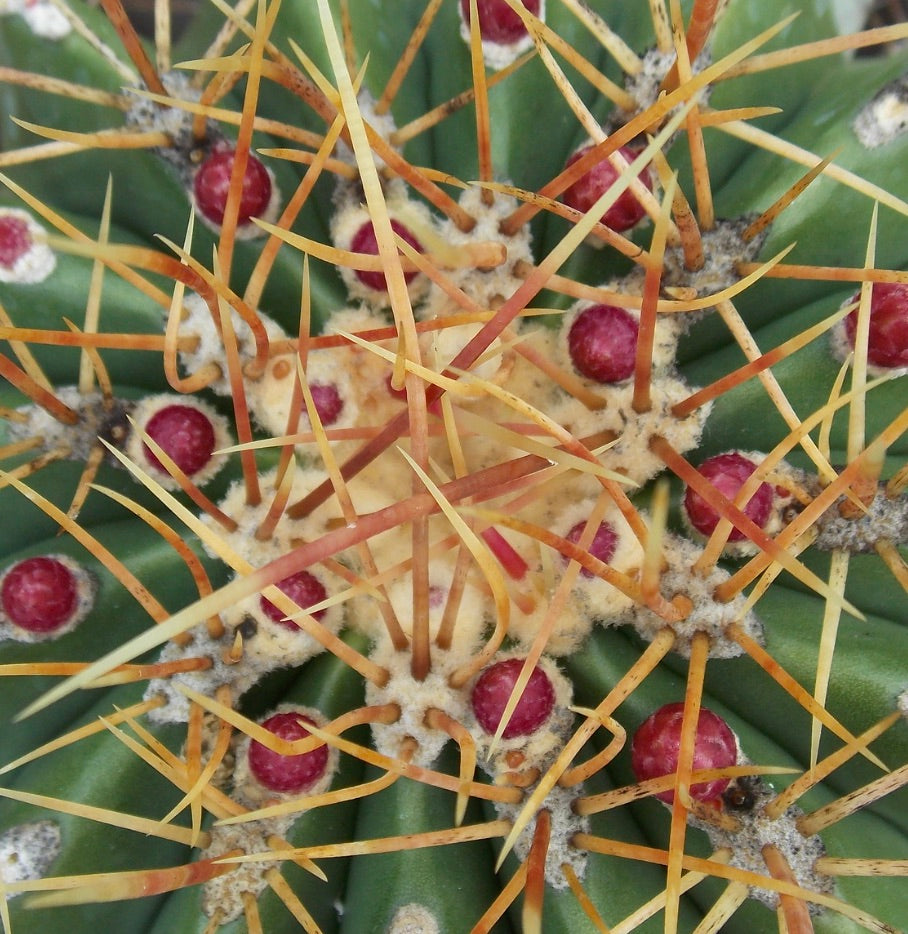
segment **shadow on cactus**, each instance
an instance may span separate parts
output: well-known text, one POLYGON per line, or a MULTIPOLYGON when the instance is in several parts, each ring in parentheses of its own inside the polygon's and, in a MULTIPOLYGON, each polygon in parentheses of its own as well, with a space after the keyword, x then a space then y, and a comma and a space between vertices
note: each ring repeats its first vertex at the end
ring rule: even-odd
POLYGON ((119 1, 36 3, 8 6, 0 25, 4 112, 0 210, 0 509, 0 667, 4 729, 0 800, 0 912, 5 930, 252 931, 893 931, 906 927, 905 683, 908 283, 904 54, 854 55, 908 38, 905 25, 849 34, 817 3, 791 17, 786 3, 462 0, 211 4, 172 46, 168 0, 156 3, 154 43, 139 38, 119 1))

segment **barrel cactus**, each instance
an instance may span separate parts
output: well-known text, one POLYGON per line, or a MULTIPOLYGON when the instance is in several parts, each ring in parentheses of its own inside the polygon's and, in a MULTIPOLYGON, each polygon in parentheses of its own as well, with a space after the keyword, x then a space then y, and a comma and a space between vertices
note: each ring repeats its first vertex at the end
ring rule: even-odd
POLYGON ((156 2, 151 38, 141 38, 118 0, 4 3, 0 39, 3 108, 0 211, 0 516, 0 712, 0 912, 5 930, 244 931, 890 931, 908 927, 905 684, 908 284, 905 26, 853 32, 830 3, 574 0, 327 0, 211 3, 174 37, 168 0, 156 2))

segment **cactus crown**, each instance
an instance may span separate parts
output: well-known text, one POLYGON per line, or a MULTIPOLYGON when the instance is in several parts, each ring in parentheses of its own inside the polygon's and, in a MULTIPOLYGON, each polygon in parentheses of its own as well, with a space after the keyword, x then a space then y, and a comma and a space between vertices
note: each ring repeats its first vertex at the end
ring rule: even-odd
POLYGON ((895 884, 905 870, 903 670, 907 527, 904 380, 908 351, 903 54, 861 60, 854 51, 907 38, 903 25, 838 36, 822 5, 784 19, 782 3, 579 0, 257 3, 206 9, 173 47, 168 2, 157 2, 153 44, 141 40, 119 0, 33 2, 0 20, 1 79, 16 122, 5 127, 0 211, 1 461, 0 672, 13 685, 0 706, 8 731, 0 792, 0 913, 5 931, 42 923, 144 930, 542 931, 895 929, 908 921, 895 884), (671 757, 647 746, 656 709, 671 710, 671 757), (721 739, 721 756, 701 758, 702 723, 721 739))

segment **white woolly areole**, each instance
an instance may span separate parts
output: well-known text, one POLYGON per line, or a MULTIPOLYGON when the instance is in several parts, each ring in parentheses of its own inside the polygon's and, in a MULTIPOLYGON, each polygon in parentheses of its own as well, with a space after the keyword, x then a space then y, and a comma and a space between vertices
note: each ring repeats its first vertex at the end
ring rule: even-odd
POLYGON ((417 903, 411 903, 398 908, 391 920, 386 934, 441 934, 441 929, 435 915, 426 907, 417 903))
MULTIPOLYGON (((714 566, 705 574, 694 573, 692 569, 700 554, 699 547, 684 539, 668 533, 663 540, 663 554, 667 566, 660 575, 660 591, 669 600, 679 594, 689 598, 693 606, 688 618, 670 625, 677 637, 672 651, 689 658, 692 638, 698 632, 705 632, 710 638, 709 658, 731 658, 743 654, 743 648, 725 635, 726 627, 736 622, 744 632, 759 643, 763 643, 763 627, 754 613, 744 611, 745 598, 740 594, 724 604, 714 598, 715 588, 731 576, 722 567, 714 566)), ((637 606, 630 621, 644 639, 652 639, 667 623, 646 607, 637 606)))
MULTIPOLYGON (((180 324, 180 336, 196 338, 196 347, 190 351, 179 351, 180 363, 189 374, 214 364, 221 370, 221 376, 208 384, 207 388, 220 395, 232 397, 222 337, 208 305, 202 297, 195 293, 186 293, 182 305, 184 316, 180 324)), ((255 344, 249 326, 232 308, 230 314, 231 324, 236 337, 240 359, 252 359, 255 355, 255 344)), ((264 327, 270 341, 284 340, 287 336, 280 326, 266 315, 257 311, 257 315, 264 327)), ((253 410, 253 416, 258 418, 261 413, 253 410)), ((251 408, 254 402, 254 396, 248 400, 251 408)))
POLYGON ((206 417, 214 432, 214 443, 212 455, 203 467, 188 475, 195 485, 201 487, 210 481, 225 465, 227 458, 215 452, 233 444, 227 420, 208 403, 197 396, 162 393, 146 397, 138 402, 132 412, 135 430, 131 431, 124 451, 130 459, 148 473, 165 489, 176 490, 181 488, 179 484, 161 465, 150 460, 143 435, 149 422, 156 413, 171 406, 183 406, 197 410, 206 417))
MULTIPOLYGON (((220 639, 212 639, 201 625, 193 629, 193 640, 184 647, 169 642, 161 651, 160 662, 199 656, 209 657, 213 665, 205 671, 179 673, 149 682, 145 697, 164 696, 166 705, 150 712, 150 718, 160 722, 187 722, 190 702, 175 686, 181 684, 211 697, 219 685, 230 684, 236 696, 240 696, 269 672, 298 663, 322 651, 322 645, 301 630, 289 630, 256 613, 254 626, 245 625, 250 607, 258 604, 259 595, 255 594, 220 614, 226 630, 220 639), (243 654, 237 662, 228 662, 238 628, 243 639, 243 654)), ((248 506, 245 501, 245 485, 236 480, 218 506, 237 521, 237 529, 230 533, 206 513, 201 516, 201 521, 213 528, 234 553, 257 568, 292 549, 297 542, 317 537, 324 532, 327 519, 338 514, 333 499, 302 520, 282 519, 269 539, 262 541, 255 534, 266 514, 271 499, 266 495, 257 506, 248 506)), ((302 468, 295 473, 291 493, 291 502, 306 495, 324 479, 323 471, 302 468)), ((343 624, 344 613, 342 605, 328 608, 321 624, 335 631, 343 624)), ((314 572, 324 583, 329 595, 337 579, 317 567, 314 572)), ((260 474, 261 488, 266 491, 274 487, 276 470, 260 474)))
MULTIPOLYGON (((634 100, 636 105, 631 111, 625 111, 617 107, 609 114, 609 126, 612 130, 625 125, 634 117, 654 105, 664 93, 663 85, 666 75, 675 62, 676 56, 673 50, 664 51, 656 47, 651 47, 640 58, 640 70, 634 75, 625 75, 624 88, 634 100)), ((692 74, 696 75, 712 63, 712 59, 709 41, 703 50, 692 63, 692 74)), ((701 104, 706 104, 711 96, 712 86, 708 85, 698 93, 701 104)), ((717 21, 729 0, 719 0, 716 12, 717 21)), ((668 149, 678 134, 677 132, 665 145, 668 149)), ((673 115, 682 106, 679 104, 668 113, 673 115)))
POLYGON ((664 463, 648 448, 652 436, 662 436, 681 454, 698 446, 712 403, 701 406, 683 419, 672 414, 672 407, 688 397, 692 391, 683 380, 671 374, 653 377, 650 388, 651 408, 640 414, 633 409, 633 383, 607 387, 608 406, 593 411, 565 392, 550 415, 577 437, 584 437, 605 430, 611 430, 619 436, 617 442, 600 456, 601 463, 607 468, 621 474, 634 483, 642 484, 664 470, 664 463))
MULTIPOLYGON (((757 215, 750 214, 728 219, 719 219, 711 229, 703 231, 701 236, 705 261, 699 269, 691 270, 685 264, 683 251, 678 248, 666 248, 661 283, 663 288, 670 286, 694 289, 700 298, 734 286, 741 281, 737 266, 743 262, 756 261, 767 235, 765 231, 744 241, 743 234, 757 215)), ((707 313, 707 309, 701 312, 685 312, 678 315, 686 324, 707 313)))
MULTIPOLYGON (((21 628, 12 621, 3 610, 2 602, 0 602, 0 642, 7 639, 25 643, 34 643, 52 641, 75 629, 86 617, 94 605, 97 593, 98 585, 95 576, 69 556, 61 553, 50 553, 42 556, 56 561, 63 565, 71 574, 76 593, 75 605, 69 618, 56 628, 45 632, 35 632, 21 628)), ((4 569, 0 575, 0 589, 2 589, 4 581, 9 572, 21 562, 17 562, 4 569)))
MULTIPOLYGON (((50 820, 42 820, 13 826, 0 834, 0 878, 4 884, 37 880, 44 877, 61 850, 61 835, 58 825, 50 820)), ((17 892, 8 892, 6 898, 10 899, 21 893, 17 892)))
MULTIPOLYGON (((56 267, 56 256, 44 240, 47 234, 46 229, 34 220, 29 213, 20 208, 0 208, 0 219, 8 217, 18 219, 25 224, 30 242, 26 250, 9 265, 0 262, 0 282, 19 284, 33 284, 41 282, 50 276, 56 267)), ((49 3, 39 5, 50 9, 59 16, 59 12, 49 3)))
POLYGON ((635 99, 637 106, 633 112, 619 111, 612 117, 622 125, 632 117, 654 104, 660 93, 666 74, 677 58, 674 50, 662 51, 655 47, 647 50, 640 58, 640 70, 635 74, 625 76, 624 89, 635 99))
MULTIPOLYGON (((478 323, 448 327, 428 334, 424 338, 427 352, 423 356, 423 360, 429 362, 438 371, 442 371, 484 326, 478 323)), ((469 370, 471 376, 500 385, 504 384, 513 366, 514 354, 508 350, 503 351, 501 341, 497 338, 489 344, 488 349, 469 370)), ((484 388, 467 380, 461 380, 465 392, 472 392, 474 396, 484 402, 488 398, 484 388)), ((458 395, 458 404, 468 404, 469 397, 458 395)))
MULTIPOLYGON (((556 784, 546 795, 544 808, 550 812, 551 828, 550 839, 546 854, 545 873, 546 882, 555 890, 564 890, 569 886, 562 866, 567 862, 580 880, 584 878, 589 854, 573 845, 572 840, 577 833, 590 833, 590 824, 588 818, 578 816, 573 809, 573 804, 582 792, 582 785, 571 788, 562 788, 556 784)), ((514 854, 521 863, 525 863, 530 852, 536 821, 530 821, 518 837, 514 847, 514 854)), ((515 821, 523 808, 523 802, 512 804, 496 802, 495 809, 500 818, 515 821)), ((527 798, 533 793, 534 785, 525 790, 527 798)))
POLYGON ((145 700, 161 697, 165 704, 149 711, 148 717, 154 723, 189 723, 190 701, 179 689, 182 685, 205 696, 213 697, 220 686, 229 684, 233 697, 241 696, 269 672, 282 666, 281 660, 255 658, 245 653, 237 663, 229 663, 225 661, 233 644, 233 632, 228 630, 221 639, 212 639, 203 628, 198 626, 193 632, 192 641, 182 646, 170 641, 164 645, 158 658, 160 664, 190 658, 205 657, 211 661, 211 666, 205 670, 178 672, 163 678, 151 679, 143 696, 145 700))
MULTIPOLYGON (((338 368, 343 370, 347 377, 355 408, 360 414, 360 422, 375 425, 381 425, 400 412, 406 403, 390 392, 388 381, 392 371, 392 364, 372 351, 351 342, 343 348, 336 348, 331 351, 333 358, 342 361, 338 368)), ((373 340, 367 333, 390 327, 392 322, 389 314, 374 311, 371 307, 364 305, 339 310, 331 314, 325 323, 323 330, 325 334, 345 333, 362 335, 374 345, 397 353, 397 339, 373 340)))
MULTIPOLYGON (((247 399, 257 421, 265 431, 274 436, 286 434, 295 387, 299 383, 298 358, 297 354, 285 354, 270 359, 261 379, 246 382, 247 399)), ((359 411, 355 399, 352 375, 339 359, 337 350, 312 350, 308 355, 305 371, 310 388, 314 385, 335 385, 342 402, 342 408, 336 419, 323 427, 327 430, 351 427, 358 422, 359 411)), ((300 431, 308 431, 310 424, 305 404, 302 398, 298 427, 300 431)))
MULTIPOLYGON (((192 135, 194 115, 187 110, 177 106, 166 106, 135 93, 137 89, 125 87, 124 91, 133 101, 127 114, 127 122, 146 132, 159 132, 167 134, 172 140, 177 141, 188 135, 192 135)), ((197 103, 201 97, 201 91, 192 85, 187 74, 177 72, 166 72, 159 76, 169 96, 174 99, 197 103)), ((180 166, 187 179, 190 167, 188 163, 180 166)))
MULTIPOLYGON (((403 225, 421 245, 423 251, 431 252, 430 241, 437 238, 433 216, 424 203, 409 198, 406 186, 398 179, 392 179, 385 188, 385 202, 390 219, 403 225)), ((357 185, 339 185, 334 196, 335 209, 330 222, 330 233, 333 244, 341 250, 351 251, 354 236, 365 225, 372 225, 372 215, 363 201, 363 192, 357 185)), ((360 280, 356 270, 338 265, 337 269, 351 298, 361 300, 376 310, 389 307, 390 302, 386 289, 375 289, 360 280)), ((406 285, 411 302, 415 304, 427 294, 430 282, 423 274, 419 273, 406 285)))
MULTIPOLYGON (((395 120, 390 112, 381 114, 376 111, 376 100, 367 88, 362 88, 357 95, 357 104, 363 119, 370 129, 375 131, 384 141, 389 142, 397 127, 395 120)), ((358 169, 358 165, 353 151, 342 138, 335 147, 335 156, 358 169)), ((386 167, 386 162, 373 151, 371 155, 376 167, 380 170, 386 167)))
POLYGON ((894 141, 908 129, 908 76, 903 75, 888 84, 871 99, 858 113, 853 122, 853 130, 859 141, 870 150, 894 141))
POLYGON ((36 436, 41 438, 43 451, 64 450, 68 459, 85 462, 97 446, 99 436, 121 448, 130 430, 125 416, 132 411, 134 403, 115 398, 111 406, 100 392, 81 393, 77 386, 61 386, 54 389, 56 398, 78 414, 78 421, 72 425, 59 420, 41 406, 30 404, 18 408, 16 412, 25 417, 23 421, 8 421, 5 430, 9 441, 25 440, 36 436))
MULTIPOLYGON (((305 518, 294 520, 285 514, 266 539, 259 538, 256 533, 267 515, 277 488, 277 470, 268 470, 258 476, 263 495, 262 501, 254 505, 247 504, 245 483, 241 480, 233 481, 217 506, 237 523, 236 530, 228 531, 214 518, 206 514, 200 515, 200 521, 211 527, 237 553, 250 563, 258 567, 285 553, 303 541, 316 538, 325 532, 328 524, 339 517, 339 509, 335 501, 330 499, 305 518)), ((301 466, 294 470, 289 499, 291 504, 307 495, 325 479, 324 471, 316 468, 301 466)))
MULTIPOLYGON (((232 866, 230 871, 203 884, 202 909, 208 918, 217 915, 220 926, 245 915, 243 896, 246 892, 257 898, 267 887, 265 875, 269 869, 280 867, 281 859, 242 863, 232 866)), ((244 854, 273 851, 266 840, 273 834, 282 835, 289 826, 287 819, 272 819, 252 823, 224 826, 215 824, 211 829, 211 843, 200 855, 206 859, 216 858, 234 850, 241 850, 244 854)))
POLYGON ((397 652, 389 645, 380 645, 371 654, 372 661, 388 670, 391 675, 385 685, 378 687, 370 682, 366 682, 366 705, 398 704, 401 712, 399 720, 392 724, 373 723, 371 727, 375 748, 380 753, 394 759, 399 758, 401 745, 409 736, 417 741, 418 746, 411 761, 417 766, 430 767, 450 738, 445 732, 425 726, 424 720, 428 710, 438 708, 458 722, 467 723, 469 703, 467 691, 449 686, 449 678, 470 656, 460 652, 432 649, 432 668, 424 680, 418 682, 411 674, 411 656, 409 651, 397 652))
MULTIPOLYGON (((216 530, 234 551, 256 568, 260 567, 288 552, 301 543, 318 537, 326 531, 328 522, 338 514, 336 502, 329 500, 304 519, 298 520, 283 517, 269 537, 263 540, 255 535, 269 511, 272 496, 266 494, 260 503, 250 507, 245 501, 245 486, 241 480, 232 483, 219 507, 237 521, 237 528, 229 533, 213 519, 203 514, 202 521, 216 530)), ((242 630, 245 661, 262 666, 266 670, 299 664, 324 650, 322 644, 295 624, 291 627, 274 621, 262 610, 260 593, 254 593, 222 611, 221 618, 230 631, 242 630)), ((324 473, 315 469, 300 469, 295 472, 291 489, 290 503, 305 496, 323 481, 324 473)), ((347 583, 321 566, 306 569, 321 583, 329 597, 347 587, 347 583)), ((331 632, 337 632, 344 623, 345 612, 343 603, 326 608, 316 625, 331 632)), ((268 471, 259 477, 264 491, 275 490, 276 471, 268 471)))
POLYGON ((56 5, 48 0, 0 0, 0 15, 20 14, 34 35, 51 40, 60 40, 71 32, 72 26, 67 18, 56 5))
MULTIPOLYGON (((321 794, 329 789, 338 765, 339 753, 336 748, 328 746, 328 757, 324 773, 302 792, 281 792, 268 788, 260 783, 251 770, 249 763, 249 749, 252 739, 244 735, 236 746, 236 763, 233 775, 235 797, 243 804, 252 809, 260 808, 272 803, 295 800, 303 801, 307 797, 321 794)), ((310 721, 321 730, 328 722, 323 714, 315 708, 286 703, 280 705, 260 718, 258 722, 263 723, 275 714, 294 713, 310 721)), ((299 812, 284 817, 268 819, 282 821, 285 825, 282 829, 273 831, 282 835, 305 809, 301 808, 299 812)))
MULTIPOLYGON (((548 655, 559 657, 577 651, 597 620, 602 618, 618 621, 625 617, 632 600, 600 577, 588 578, 579 572, 570 595, 558 614, 557 622, 544 648, 548 655)), ((529 614, 512 611, 508 635, 526 646, 531 645, 545 619, 553 594, 560 583, 567 564, 566 559, 556 550, 539 546, 530 554, 521 551, 531 566, 530 578, 526 588, 536 599, 536 608, 529 614)), ((538 506, 522 513, 528 520, 565 538, 576 522, 586 521, 602 488, 595 479, 575 477, 571 483, 564 483, 540 499, 538 506)), ((634 576, 641 563, 641 548, 617 507, 609 506, 603 520, 609 523, 617 534, 616 548, 609 565, 617 570, 634 576)))
MULTIPOLYGON (((481 44, 484 62, 491 69, 498 71, 513 63, 519 56, 533 47, 533 40, 528 33, 511 43, 495 42, 483 39, 481 44)), ((470 27, 463 15, 459 0, 457 6, 461 21, 460 33, 467 45, 471 45, 470 27)), ((541 0, 537 18, 545 21, 545 0, 541 0)))
MULTIPOLYGON (((324 651, 322 643, 308 633, 297 622, 287 625, 274 621, 262 610, 260 594, 246 598, 222 613, 224 624, 232 631, 240 629, 243 639, 243 654, 258 661, 269 669, 301 665, 310 658, 324 651)), ((310 623, 323 630, 336 634, 344 622, 344 609, 340 604, 324 609, 324 615, 310 623)), ((309 571, 324 587, 329 597, 343 586, 335 576, 329 575, 321 569, 309 571)), ((291 615, 301 623, 310 618, 301 610, 291 615)))
MULTIPOLYGON (((574 584, 574 597, 593 618, 623 614, 633 603, 632 599, 601 578, 595 576, 589 577, 580 572, 574 584)), ((643 548, 617 507, 613 504, 607 509, 603 519, 614 531, 616 538, 614 553, 607 563, 616 570, 635 578, 642 564, 643 548)), ((579 522, 587 520, 596 503, 590 499, 573 504, 560 514, 553 530, 564 537, 579 522)), ((559 556, 554 560, 564 562, 563 557, 559 556)))
MULTIPOLYGON (((529 226, 524 224, 514 235, 506 237, 501 233, 500 225, 518 206, 517 199, 495 192, 493 204, 487 205, 482 199, 482 189, 476 184, 463 191, 459 199, 459 205, 476 220, 475 226, 468 232, 461 231, 453 221, 447 219, 441 222, 440 233, 444 241, 454 246, 487 242, 505 245, 507 256, 504 264, 485 270, 471 268, 445 271, 447 277, 465 292, 482 309, 494 308, 512 294, 523 283, 523 278, 516 274, 515 267, 518 262, 534 263, 529 226)), ((434 285, 422 318, 442 313, 450 302, 449 296, 434 285)))
POLYGON ((827 551, 837 549, 852 553, 873 553, 879 543, 886 542, 903 544, 908 542, 908 495, 889 497, 881 485, 874 498, 859 515, 853 518, 842 514, 837 507, 830 508, 816 521, 814 547, 827 551))
MULTIPOLYGON (((805 812, 793 805, 777 818, 771 819, 765 815, 764 808, 776 795, 771 786, 758 778, 748 782, 748 790, 754 797, 753 807, 746 812, 733 811, 733 816, 741 822, 741 830, 727 831, 691 816, 689 820, 692 825, 706 832, 714 850, 727 847, 733 852, 729 865, 764 876, 769 874, 761 849, 768 844, 775 846, 782 854, 792 871, 797 884, 809 891, 831 894, 834 887, 833 877, 816 872, 814 865, 819 858, 827 854, 820 836, 804 837, 797 828, 796 821, 805 812)), ((779 903, 777 892, 750 886, 749 895, 775 911, 779 903)), ((822 910, 820 906, 808 902, 811 913, 816 914, 822 910)), ((748 764, 750 760, 740 755, 737 764, 748 764)))
MULTIPOLYGON (((192 631, 192 640, 185 645, 169 642, 164 645, 158 659, 160 663, 203 657, 210 660, 211 666, 204 670, 180 672, 150 680, 144 695, 145 699, 161 697, 166 703, 149 711, 149 719, 159 723, 185 723, 189 720, 190 701, 179 688, 183 686, 206 696, 213 697, 219 686, 230 685, 233 696, 239 697, 272 671, 300 664, 323 651, 322 645, 304 632, 285 629, 269 620, 266 625, 257 622, 254 627, 243 625, 247 615, 231 607, 222 616, 226 631, 218 638, 212 638, 201 624, 192 631), (238 628, 243 640, 243 653, 236 662, 230 659, 238 628)), ((335 631, 343 623, 343 610, 334 606, 325 614, 321 626, 327 621, 335 631)))

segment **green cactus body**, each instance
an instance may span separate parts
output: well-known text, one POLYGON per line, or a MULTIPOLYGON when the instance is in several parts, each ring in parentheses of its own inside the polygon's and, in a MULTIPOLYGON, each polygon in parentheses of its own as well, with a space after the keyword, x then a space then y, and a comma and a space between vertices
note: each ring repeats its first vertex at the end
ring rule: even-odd
MULTIPOLYGON (((815 3, 771 34, 790 8, 782 2, 672 3, 664 11, 695 48, 675 69, 671 27, 653 31, 652 4, 550 0, 513 59, 470 40, 456 1, 242 4, 232 29, 216 7, 203 8, 171 51, 163 25, 144 65, 99 9, 69 0, 70 19, 42 0, 0 18, 0 97, 12 120, 2 125, 0 216, 0 516, 0 719, 0 912, 5 930, 264 931, 891 931, 908 928, 905 685, 907 312, 887 324, 891 364, 864 366, 877 335, 869 283, 906 281, 905 52, 857 57, 858 39, 787 62, 759 57, 837 35, 827 3, 815 3), (300 792, 270 791, 245 762, 251 741, 297 756, 258 726, 273 710, 305 712, 317 743, 327 741, 329 772, 300 792), (584 217, 562 207, 551 183, 588 136, 641 160, 584 217), (620 306, 634 355, 630 378, 589 379, 571 354, 571 329, 590 305, 620 306), (224 149, 268 181, 260 217, 235 222, 241 177, 235 172, 221 228, 190 195, 199 165, 224 149), (657 707, 687 699, 676 776, 638 787, 629 756, 632 734, 657 707), (480 672, 510 658, 539 662, 524 734, 494 737, 487 708, 509 695, 471 696, 480 672), (694 710, 705 706, 736 732, 739 766, 719 770, 727 790, 703 803, 690 798, 694 710), (691 465, 730 451, 755 466, 761 516, 701 481, 691 465), (739 534, 725 552, 684 523, 686 482, 739 534), (651 215, 623 234, 595 224, 626 187, 624 207, 651 215), (753 221, 828 155, 831 163, 761 230, 753 221), (817 328, 849 301, 858 306, 854 358, 844 322, 817 328), (395 94, 382 97, 411 48, 416 52, 395 94), (444 114, 411 135, 412 123, 452 99, 444 114), (699 77, 758 36, 751 51, 699 77), (86 571, 67 591, 70 560, 86 571), (363 246, 371 222, 380 259, 363 246), (808 781, 814 751, 823 777, 808 781)), ((908 30, 895 26, 867 43, 903 42, 908 30)))

